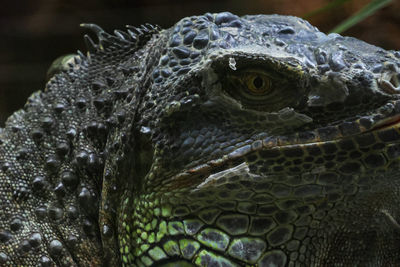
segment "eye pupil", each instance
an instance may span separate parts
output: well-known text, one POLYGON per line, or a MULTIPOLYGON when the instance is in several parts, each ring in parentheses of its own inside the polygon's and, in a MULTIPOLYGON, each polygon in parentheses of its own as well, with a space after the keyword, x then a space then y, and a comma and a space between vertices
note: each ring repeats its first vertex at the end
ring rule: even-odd
POLYGON ((263 79, 260 77, 258 76, 254 78, 253 83, 253 84, 255 88, 259 89, 263 86, 264 82, 263 84, 263 79))

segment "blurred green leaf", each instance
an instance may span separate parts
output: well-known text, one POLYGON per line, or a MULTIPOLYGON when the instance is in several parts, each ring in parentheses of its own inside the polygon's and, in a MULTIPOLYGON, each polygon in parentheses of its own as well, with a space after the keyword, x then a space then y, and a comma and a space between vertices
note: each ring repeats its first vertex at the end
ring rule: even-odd
POLYGON ((347 19, 330 31, 330 32, 341 33, 363 20, 369 16, 373 15, 375 12, 391 3, 393 1, 391 0, 374 0, 370 2, 370 3, 363 7, 363 8, 347 19))
POLYGON ((304 15, 303 18, 307 20, 311 18, 313 16, 318 14, 323 13, 330 10, 338 7, 349 1, 353 1, 351 0, 335 0, 331 2, 322 7, 309 12, 304 15))

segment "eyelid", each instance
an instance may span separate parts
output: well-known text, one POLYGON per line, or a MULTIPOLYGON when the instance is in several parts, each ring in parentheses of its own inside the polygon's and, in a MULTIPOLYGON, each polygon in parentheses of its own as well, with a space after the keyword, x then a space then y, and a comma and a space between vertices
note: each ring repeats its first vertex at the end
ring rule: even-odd
POLYGON ((295 107, 304 102, 304 94, 308 88, 309 75, 303 71, 301 67, 296 68, 283 64, 275 64, 266 61, 261 64, 256 62, 236 60, 236 69, 226 68, 226 64, 216 65, 215 67, 221 79, 220 81, 224 92, 232 98, 239 102, 243 108, 248 109, 266 112, 276 111, 284 107, 295 107), (247 85, 242 78, 250 73, 264 75, 271 81, 272 85, 267 93, 258 95, 250 92, 247 85))
POLYGON ((249 74, 259 74, 260 76, 264 76, 271 80, 276 79, 271 74, 267 72, 262 70, 246 69, 244 70, 238 70, 234 72, 232 72, 227 75, 229 77, 227 78, 239 79, 239 80, 243 77, 248 75, 249 74))

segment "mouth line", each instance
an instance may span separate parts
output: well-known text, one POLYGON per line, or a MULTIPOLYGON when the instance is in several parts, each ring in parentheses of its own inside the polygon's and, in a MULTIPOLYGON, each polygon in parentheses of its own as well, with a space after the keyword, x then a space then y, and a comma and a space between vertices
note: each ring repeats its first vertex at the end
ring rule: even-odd
POLYGON ((245 156, 256 152, 269 150, 272 152, 278 150, 300 149, 304 149, 310 146, 319 146, 323 144, 335 144, 343 140, 348 140, 366 137, 369 135, 373 137, 376 143, 392 144, 400 141, 400 113, 387 117, 378 121, 368 128, 362 126, 360 119, 356 121, 360 128, 359 133, 347 134, 322 135, 318 135, 318 130, 314 131, 314 137, 307 140, 301 138, 301 131, 289 137, 285 136, 275 136, 262 139, 257 138, 252 142, 239 147, 228 153, 216 159, 210 160, 204 163, 187 169, 169 178, 164 180, 163 184, 171 190, 182 188, 194 188, 202 183, 209 177, 225 170, 237 167, 245 162, 245 156))
POLYGON ((391 117, 389 117, 380 121, 371 129, 365 132, 370 132, 377 131, 388 128, 393 127, 399 129, 400 127, 400 114, 398 114, 391 117))

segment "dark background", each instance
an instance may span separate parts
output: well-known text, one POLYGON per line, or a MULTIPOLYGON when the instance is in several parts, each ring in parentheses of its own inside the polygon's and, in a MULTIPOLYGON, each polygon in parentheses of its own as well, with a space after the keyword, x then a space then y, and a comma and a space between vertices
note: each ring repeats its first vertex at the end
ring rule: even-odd
MULTIPOLYGON (((157 24, 164 28, 170 27, 182 17, 212 12, 229 11, 238 15, 263 13, 267 14, 274 13, 301 16, 326 5, 332 1, 325 0, 199 0, 193 1, 175 0, 171 1, 163 0, 60 0, 17 0, 13 1, 0 0, 0 127, 4 125, 5 119, 14 111, 22 107, 31 92, 44 89, 47 70, 53 60, 62 54, 75 53, 77 49, 86 51, 82 38, 84 31, 78 25, 83 22, 90 22, 98 24, 108 31, 115 29, 123 29, 126 24, 137 26, 146 23, 157 24)), ((394 0, 389 6, 379 11, 369 18, 343 34, 353 36, 386 49, 400 50, 400 1, 394 0)), ((327 32, 368 3, 370 0, 351 0, 341 6, 311 17, 309 21, 322 31, 327 32)))

